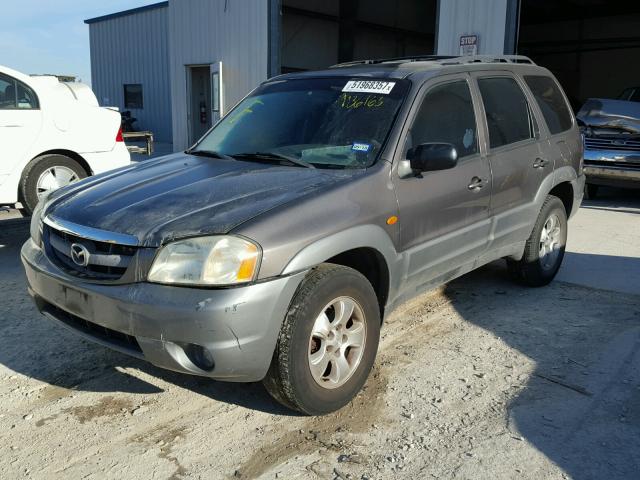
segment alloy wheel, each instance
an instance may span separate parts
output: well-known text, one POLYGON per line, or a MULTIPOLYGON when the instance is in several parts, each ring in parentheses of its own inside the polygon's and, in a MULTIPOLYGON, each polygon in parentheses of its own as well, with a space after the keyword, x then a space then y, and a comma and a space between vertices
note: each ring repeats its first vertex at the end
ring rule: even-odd
POLYGON ((336 388, 346 383, 357 369, 362 358, 365 346, 366 334, 366 325, 363 310, 352 297, 338 297, 326 305, 316 319, 311 334, 308 357, 310 370, 314 380, 321 386, 328 389, 336 388))

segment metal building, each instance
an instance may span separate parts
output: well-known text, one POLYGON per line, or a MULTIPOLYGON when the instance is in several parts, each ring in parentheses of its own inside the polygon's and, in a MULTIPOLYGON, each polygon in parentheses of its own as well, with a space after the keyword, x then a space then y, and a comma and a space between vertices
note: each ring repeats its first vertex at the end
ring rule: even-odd
POLYGON ((90 28, 93 87, 101 103, 115 105, 137 117, 141 128, 152 130, 159 141, 171 141, 175 151, 188 147, 250 90, 269 77, 286 72, 323 68, 336 63, 358 59, 439 54, 443 55, 520 53, 529 55, 538 63, 548 67, 557 75, 576 108, 589 96, 614 97, 626 87, 635 87, 640 76, 640 51, 640 2, 633 0, 610 2, 602 0, 170 0, 149 6, 88 20, 90 28))
POLYGON ((129 110, 137 120, 136 126, 141 129, 153 131, 156 139, 163 142, 172 142, 171 107, 171 92, 169 67, 168 15, 168 1, 156 4, 84 21, 89 24, 91 61, 92 88, 102 106, 117 106, 122 111, 129 110))

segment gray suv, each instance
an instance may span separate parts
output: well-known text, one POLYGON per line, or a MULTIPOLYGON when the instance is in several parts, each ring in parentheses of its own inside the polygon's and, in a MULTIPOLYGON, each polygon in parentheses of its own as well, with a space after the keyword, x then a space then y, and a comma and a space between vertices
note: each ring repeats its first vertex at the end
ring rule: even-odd
POLYGON ((496 259, 505 259, 516 280, 533 287, 552 281, 562 262, 567 234, 567 219, 580 207, 584 183, 581 137, 566 98, 552 74, 523 57, 471 58, 424 57, 354 62, 321 71, 289 74, 270 79, 255 89, 189 150, 89 178, 55 192, 37 206, 22 257, 31 294, 42 314, 86 338, 167 369, 226 381, 262 382, 277 401, 307 414, 324 414, 342 407, 360 391, 374 363, 383 318, 403 301, 496 259))

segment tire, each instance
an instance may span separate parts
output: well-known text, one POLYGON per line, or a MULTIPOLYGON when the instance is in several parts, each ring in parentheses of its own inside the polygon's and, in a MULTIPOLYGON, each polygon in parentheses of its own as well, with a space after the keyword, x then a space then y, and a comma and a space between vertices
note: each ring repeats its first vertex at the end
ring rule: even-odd
POLYGON ((567 236, 567 216, 564 205, 559 198, 549 195, 544 202, 531 234, 526 243, 523 258, 519 261, 507 260, 509 272, 519 282, 532 287, 540 287, 549 284, 555 277, 561 265, 564 255, 567 236), (547 253, 543 255, 542 243, 545 237, 549 240, 544 246, 547 253), (542 233, 550 230, 552 231, 552 236, 542 233), (560 230, 554 233, 557 226, 560 230), (547 249, 552 246, 551 252, 547 249))
POLYGON ((598 193, 599 187, 599 185, 591 184, 586 183, 584 189, 584 198, 588 200, 592 200, 596 199, 598 193))
POLYGON ((30 215, 38 202, 38 194, 43 192, 42 187, 51 186, 51 189, 59 188, 68 184, 86 177, 87 173, 83 167, 75 160, 66 156, 57 154, 39 156, 33 160, 25 167, 19 188, 19 199, 23 206, 23 214, 30 215), (51 178, 42 180, 39 185, 40 178, 48 171, 51 178), (56 179, 56 171, 58 172, 60 178, 56 179), (56 184, 56 180, 61 184, 56 184), (61 181, 62 175, 65 176, 61 181))
POLYGON ((267 390, 275 400, 290 408, 309 415, 322 415, 338 410, 354 398, 363 386, 372 368, 377 351, 380 331, 380 311, 376 295, 371 284, 363 275, 353 269, 333 264, 322 264, 312 270, 303 281, 295 294, 282 326, 269 370, 263 382, 267 390), (345 323, 346 316, 338 314, 353 301, 353 312, 345 323), (328 333, 321 339, 319 326, 327 326, 328 333), (324 312, 329 323, 324 323, 320 318, 324 312), (346 337, 352 346, 340 344, 346 337), (312 363, 317 361, 316 365, 312 374, 312 363), (340 330, 339 323, 344 325, 340 330))

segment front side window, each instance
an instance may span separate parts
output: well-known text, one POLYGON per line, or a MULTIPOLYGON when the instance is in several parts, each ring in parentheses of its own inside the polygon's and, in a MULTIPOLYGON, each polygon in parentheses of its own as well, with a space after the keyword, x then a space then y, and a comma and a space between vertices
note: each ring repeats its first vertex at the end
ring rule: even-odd
POLYGON ((478 83, 484 106, 489 133, 490 147, 495 148, 533 138, 533 132, 532 119, 525 95, 515 80, 507 77, 478 78, 478 83))
POLYGON ((321 168, 362 168, 370 166, 376 161, 390 131, 410 83, 402 79, 383 80, 337 77, 275 81, 261 86, 218 123, 191 151, 215 152, 247 159, 248 154, 265 153, 291 157, 321 168))
POLYGON ((557 84, 551 77, 545 76, 524 76, 525 80, 536 100, 541 110, 548 127, 551 134, 556 134, 570 129, 572 125, 571 115, 563 96, 557 84))
POLYGON ((411 129, 411 146, 416 146, 423 143, 448 143, 454 145, 460 158, 478 153, 476 120, 470 90, 466 81, 462 80, 437 86, 431 89, 425 96, 411 129))
POLYGON ((143 109, 143 93, 141 84, 124 84, 124 100, 125 108, 136 109, 143 109))
POLYGON ((0 75, 0 109, 8 110, 23 109, 38 109, 39 105, 37 97, 33 90, 23 83, 11 77, 4 75, 0 75))

